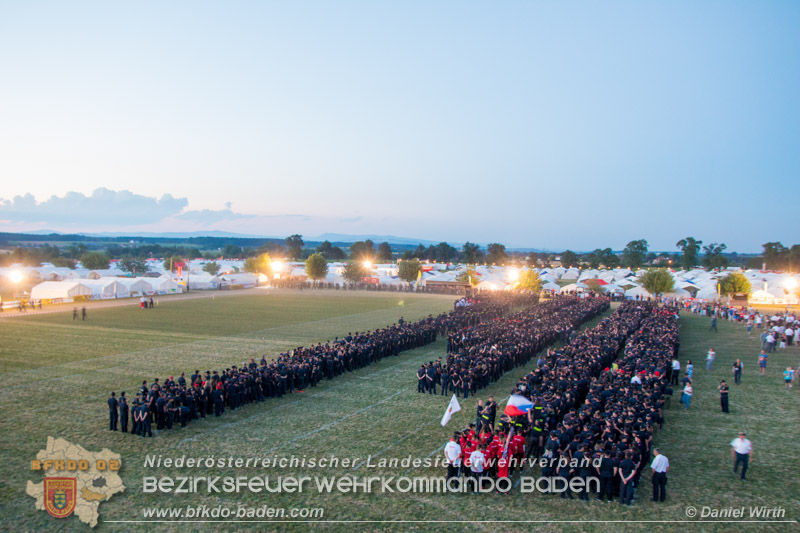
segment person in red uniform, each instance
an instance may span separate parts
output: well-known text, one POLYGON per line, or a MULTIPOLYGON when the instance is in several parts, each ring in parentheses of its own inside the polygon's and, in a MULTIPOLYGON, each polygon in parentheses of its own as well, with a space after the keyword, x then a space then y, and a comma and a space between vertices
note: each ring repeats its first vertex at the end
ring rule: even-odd
MULTIPOLYGON (((500 448, 500 455, 497 459, 497 481, 500 482, 500 480, 508 480, 509 476, 509 464, 508 457, 503 457, 502 452, 502 448, 500 448)), ((510 481, 505 481, 499 486, 504 487, 510 486, 510 481)), ((508 491, 502 493, 507 496, 508 491)), ((499 489, 497 492, 500 493, 499 489)))
POLYGON ((462 455, 463 459, 462 466, 462 475, 467 476, 467 477, 471 475, 471 465, 470 458, 472 453, 477 449, 477 444, 468 436, 463 440, 462 447, 462 455))
POLYGON ((497 474, 497 463, 499 458, 502 454, 502 442, 499 430, 496 430, 492 439, 487 446, 487 455, 489 476, 494 478, 497 474))
POLYGON ((512 459, 510 467, 511 474, 518 468, 521 472, 523 463, 522 461, 525 455, 525 446, 526 438, 520 433, 515 433, 511 438, 509 445, 508 454, 512 459))

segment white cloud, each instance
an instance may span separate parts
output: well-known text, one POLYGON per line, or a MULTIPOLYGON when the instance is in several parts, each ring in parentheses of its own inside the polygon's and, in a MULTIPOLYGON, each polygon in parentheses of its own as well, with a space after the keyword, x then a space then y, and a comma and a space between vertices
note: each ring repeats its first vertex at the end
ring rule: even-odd
POLYGON ((165 194, 160 198, 139 195, 127 190, 115 191, 104 188, 98 188, 89 196, 72 190, 61 197, 55 195, 44 201, 38 203, 33 195, 16 196, 10 200, 0 199, 0 219, 16 222, 79 225, 83 224, 112 225, 144 224, 158 221, 181 212, 188 204, 187 198, 176 198, 169 194, 165 194))

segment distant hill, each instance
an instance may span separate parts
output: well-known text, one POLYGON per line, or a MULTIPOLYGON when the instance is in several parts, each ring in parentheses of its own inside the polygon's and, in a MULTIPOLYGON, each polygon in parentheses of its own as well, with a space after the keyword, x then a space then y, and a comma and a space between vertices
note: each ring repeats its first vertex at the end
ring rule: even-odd
POLYGON ((315 241, 320 242, 325 241, 349 243, 360 241, 370 240, 377 244, 384 242, 391 244, 408 245, 416 245, 421 244, 426 245, 437 244, 442 241, 435 241, 394 236, 392 235, 372 235, 368 234, 362 235, 354 235, 330 233, 326 233, 315 237, 304 237, 304 241, 315 241))
POLYGON ((127 237, 134 238, 138 237, 151 238, 185 239, 187 238, 204 237, 250 239, 283 239, 283 237, 266 236, 234 233, 214 230, 209 231, 179 232, 139 232, 135 233, 125 232, 112 232, 88 233, 82 234, 90 237, 111 238, 127 237))

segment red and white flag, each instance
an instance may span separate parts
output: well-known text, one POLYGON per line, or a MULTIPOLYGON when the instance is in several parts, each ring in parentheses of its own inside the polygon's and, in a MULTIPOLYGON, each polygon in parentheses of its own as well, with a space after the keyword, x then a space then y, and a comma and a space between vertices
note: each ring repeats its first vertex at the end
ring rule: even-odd
POLYGON ((450 420, 452 415, 462 409, 454 393, 448 407, 443 416, 441 422, 441 426, 445 426, 450 420))

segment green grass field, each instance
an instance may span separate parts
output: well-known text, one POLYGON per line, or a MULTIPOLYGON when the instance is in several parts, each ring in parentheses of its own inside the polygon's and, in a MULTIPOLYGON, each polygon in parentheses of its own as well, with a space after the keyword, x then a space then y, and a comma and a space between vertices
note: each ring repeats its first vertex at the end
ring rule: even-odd
MULTIPOLYGON (((93 310, 87 323, 73 323, 69 313, 0 320, 0 371, 5 383, 0 390, 0 449, 2 469, 0 480, 0 529, 15 531, 87 530, 74 516, 58 521, 36 508, 24 489, 28 478, 38 482, 42 475, 29 472, 29 462, 50 436, 61 437, 95 452, 105 447, 122 455, 125 492, 100 505, 99 531, 205 530, 308 530, 309 524, 114 524, 107 521, 141 519, 141 508, 160 505, 237 504, 325 508, 324 520, 347 521, 413 520, 442 521, 541 520, 549 523, 323 523, 312 527, 332 531, 408 531, 640 530, 655 527, 647 524, 564 524, 563 520, 670 520, 658 529, 728 531, 742 528, 731 524, 684 524, 687 506, 783 506, 789 519, 797 519, 800 490, 795 466, 800 433, 797 414, 799 391, 784 392, 780 372, 789 364, 797 365, 800 353, 796 348, 771 356, 767 377, 757 376, 758 340, 747 338, 744 328, 723 322, 718 333, 708 332, 708 320, 685 315, 681 335, 681 359, 696 361, 695 398, 690 411, 683 411, 675 397, 656 442, 672 463, 666 504, 651 504, 648 474, 632 508, 621 509, 619 505, 570 501, 538 494, 485 495, 433 494, 301 494, 143 495, 143 475, 405 475, 441 475, 436 469, 378 468, 277 469, 149 470, 142 465, 146 454, 205 456, 284 456, 382 458, 427 457, 436 455, 454 429, 474 417, 476 398, 462 402, 464 417, 457 415, 446 429, 438 424, 449 398, 417 394, 413 371, 420 363, 444 355, 444 341, 388 359, 299 394, 246 407, 217 419, 197 421, 148 439, 108 432, 106 400, 109 389, 133 391, 143 379, 223 367, 249 358, 392 323, 401 315, 410 320, 452 308, 452 298, 426 295, 286 291, 169 303, 151 311, 130 307, 93 310), (745 485, 732 475, 728 442, 744 427, 755 446, 756 455, 745 485), (730 365, 739 356, 746 364, 742 386, 731 385, 731 414, 720 414, 716 387, 720 379, 731 378, 730 365), (706 373, 703 360, 709 345, 718 349, 716 369, 706 373)), ((504 397, 521 372, 515 370, 478 396, 504 397)), ((759 530, 786 531, 795 524, 757 525, 759 530)))

